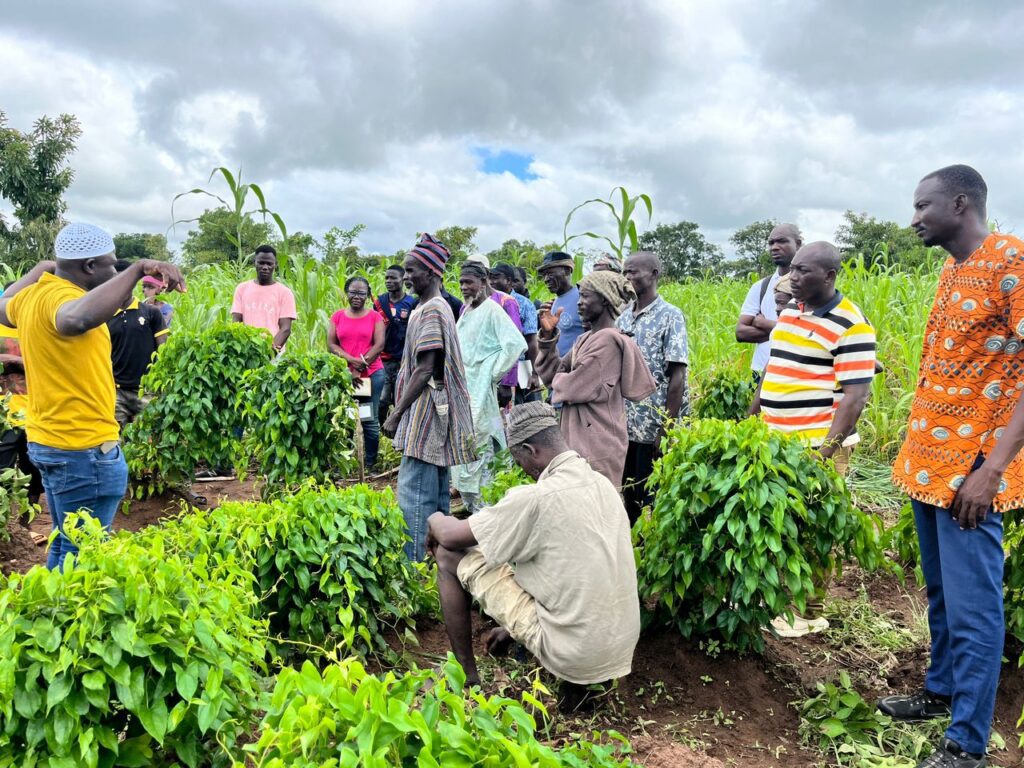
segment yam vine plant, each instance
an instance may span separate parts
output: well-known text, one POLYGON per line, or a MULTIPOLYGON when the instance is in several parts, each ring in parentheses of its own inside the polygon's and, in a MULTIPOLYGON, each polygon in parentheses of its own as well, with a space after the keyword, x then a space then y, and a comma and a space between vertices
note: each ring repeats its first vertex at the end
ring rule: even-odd
POLYGON ((264 481, 262 492, 264 497, 286 493, 308 479, 321 482, 347 475, 356 469, 355 442, 357 414, 347 364, 340 358, 325 351, 301 357, 286 355, 265 366, 244 373, 235 407, 241 412, 245 435, 244 445, 255 458, 264 481))
POLYGON ((657 490, 653 514, 640 524, 638 536, 644 543, 637 572, 642 603, 653 601, 655 608, 646 620, 675 627, 686 638, 715 638, 739 652, 764 650, 762 631, 778 615, 791 613, 791 605, 802 611, 813 593, 814 583, 840 568, 843 560, 854 558, 866 569, 875 569, 883 562, 877 522, 854 507, 845 485, 830 463, 817 460, 799 439, 771 430, 761 420, 753 418, 742 421, 698 420, 669 431, 664 454, 655 465, 651 483, 657 490))
POLYGON ((237 569, 211 568, 207 557, 182 558, 164 548, 159 538, 124 535, 107 542, 98 521, 85 516, 81 528, 69 525, 83 551, 60 572, 36 566, 26 574, 9 576, 0 592, 0 719, 0 766, 7 768, 128 768, 136 766, 210 766, 209 755, 252 727, 267 646, 267 621, 254 617, 256 599, 249 574, 237 569))
POLYGON ((320 671, 308 661, 299 669, 282 669, 259 730, 259 741, 244 748, 249 760, 235 762, 233 768, 333 768, 359 765, 368 768, 466 766, 565 768, 608 768, 634 765, 623 756, 629 749, 626 739, 610 731, 607 743, 595 743, 582 738, 558 750, 543 744, 538 737, 536 723, 523 704, 545 712, 541 701, 526 691, 521 702, 497 696, 488 697, 475 690, 463 694, 464 672, 450 654, 440 672, 420 671, 398 676, 390 672, 381 677, 371 676, 358 661, 349 659, 320 671))
POLYGON ((318 487, 310 483, 291 496, 265 503, 227 502, 212 511, 188 510, 175 519, 135 535, 144 541, 157 540, 160 548, 183 558, 194 557, 232 567, 236 565, 251 574, 256 615, 268 621, 270 631, 283 657, 316 656, 328 652, 365 657, 392 654, 384 636, 387 629, 405 630, 406 639, 413 642, 414 617, 434 610, 437 601, 429 592, 422 572, 405 558, 402 549, 406 539, 404 519, 389 488, 379 492, 364 484, 346 488, 318 487))
POLYGON ((219 323, 203 330, 191 331, 177 329, 160 349, 157 358, 142 382, 143 391, 154 398, 125 433, 125 451, 136 496, 162 492, 166 487, 190 483, 201 464, 213 469, 229 468, 241 459, 241 416, 234 408, 246 371, 264 366, 272 357, 272 339, 265 330, 251 328, 239 323, 219 323))

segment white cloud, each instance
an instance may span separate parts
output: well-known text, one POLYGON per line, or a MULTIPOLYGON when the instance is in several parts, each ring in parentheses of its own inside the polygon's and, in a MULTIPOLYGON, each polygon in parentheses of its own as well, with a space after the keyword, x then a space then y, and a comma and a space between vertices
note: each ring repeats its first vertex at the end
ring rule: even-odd
MULTIPOLYGON (((78 176, 68 195, 71 216, 96 220, 114 230, 165 231, 174 194, 205 183, 213 166, 224 163, 262 186, 291 229, 319 233, 334 225, 368 224, 361 245, 384 253, 408 246, 417 231, 456 223, 479 226, 478 244, 486 250, 511 237, 542 242, 559 239, 567 211, 586 198, 605 196, 617 184, 653 195, 656 223, 692 219, 724 246, 731 231, 760 218, 796 219, 814 237, 830 237, 846 208, 904 222, 917 178, 950 161, 974 163, 990 182, 992 216, 1011 226, 1024 219, 1024 202, 1018 192, 1024 159, 1019 123, 1024 91, 1009 55, 1024 11, 1009 1, 974 7, 937 0, 925 16, 913 5, 879 1, 853 4, 790 2, 558 2, 480 3, 461 0, 343 4, 321 0, 286 4, 221 0, 200 5, 110 2, 102 14, 80 2, 44 0, 7 9, 0 23, 0 68, 5 74, 3 107, 13 125, 26 129, 39 114, 75 113, 86 131, 72 160, 78 176), (479 145, 534 155, 534 181, 480 173, 472 150, 479 145)), ((594 211, 582 213, 578 227, 611 227, 594 211)), ((199 212, 201 201, 191 200, 181 210, 199 212)))

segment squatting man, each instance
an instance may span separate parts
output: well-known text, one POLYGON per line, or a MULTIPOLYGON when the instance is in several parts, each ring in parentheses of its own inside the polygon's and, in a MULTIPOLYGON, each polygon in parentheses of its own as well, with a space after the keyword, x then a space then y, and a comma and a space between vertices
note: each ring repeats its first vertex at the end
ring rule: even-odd
POLYGON ((485 612, 501 625, 486 636, 487 652, 498 653, 514 638, 535 656, 545 668, 563 681, 562 706, 570 709, 583 698, 581 687, 606 682, 629 674, 640 627, 636 572, 628 520, 620 496, 611 482, 568 447, 560 431, 554 409, 545 403, 531 402, 515 407, 508 416, 507 439, 512 457, 536 483, 510 489, 501 501, 462 521, 438 512, 429 517, 426 547, 436 560, 442 613, 453 652, 465 670, 467 686, 480 683, 471 641, 471 601, 474 597, 485 612))

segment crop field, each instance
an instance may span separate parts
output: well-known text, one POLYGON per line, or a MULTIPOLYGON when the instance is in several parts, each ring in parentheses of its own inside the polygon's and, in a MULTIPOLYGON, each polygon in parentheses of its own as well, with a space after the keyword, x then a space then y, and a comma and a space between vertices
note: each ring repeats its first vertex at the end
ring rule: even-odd
MULTIPOLYGON (((897 768, 916 765, 942 732, 934 724, 900 725, 874 711, 874 698, 918 687, 929 657, 924 592, 916 581, 914 528, 886 475, 905 428, 927 314, 936 284, 934 270, 902 271, 847 262, 836 284, 876 325, 883 373, 875 377, 848 483, 787 439, 771 437, 759 421, 718 420, 749 394, 749 346, 734 341, 736 316, 749 282, 712 278, 665 284, 661 294, 685 312, 690 346, 689 384, 696 418, 673 429, 656 474, 658 502, 635 536, 645 624, 631 674, 602 696, 594 711, 559 714, 554 681, 527 655, 485 658, 479 637, 493 624, 479 612, 474 617, 474 638, 484 680, 481 690, 462 694, 463 671, 449 657, 431 565, 411 565, 402 557, 403 521, 395 499, 397 456, 385 440, 376 476, 360 476, 348 373, 326 350, 327 318, 342 305, 345 278, 361 273, 382 293, 384 264, 283 260, 278 278, 294 291, 299 316, 284 355, 270 364, 269 336, 228 323, 232 290, 252 269, 228 263, 193 268, 186 294, 167 297, 175 307, 171 337, 144 383, 154 402, 124 435, 133 485, 110 538, 88 523, 79 528, 80 559, 63 575, 42 569, 43 552, 13 520, 0 547, 0 766, 228 766, 232 768, 333 768, 337 766, 739 766, 897 768), (810 594, 812 570, 833 573, 825 608, 830 630, 793 641, 761 632, 762 618, 810 594), (237 478, 198 482, 199 469, 235 471, 237 478), (734 468, 739 454, 760 469, 741 480, 734 468)), ((1024 524, 1007 514, 1007 645, 991 750, 995 766, 1023 766, 1021 708, 1024 703, 1024 524)), ((50 533, 45 508, 31 522, 31 531, 50 533)), ((494 492, 520 481, 508 472, 497 476, 494 492)), ((542 283, 531 281, 531 295, 546 297, 542 283)), ((18 496, 1 485, 0 505, 18 496)))

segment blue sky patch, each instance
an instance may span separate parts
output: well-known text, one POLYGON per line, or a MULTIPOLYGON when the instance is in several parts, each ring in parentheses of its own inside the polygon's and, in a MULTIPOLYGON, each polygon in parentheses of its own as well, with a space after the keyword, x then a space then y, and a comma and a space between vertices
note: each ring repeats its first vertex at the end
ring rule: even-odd
POLYGON ((498 150, 488 147, 475 147, 472 152, 478 157, 479 167, 485 174, 501 174, 507 172, 519 179, 525 181, 537 179, 538 175, 530 171, 529 167, 534 159, 534 155, 518 153, 508 150, 498 150))

